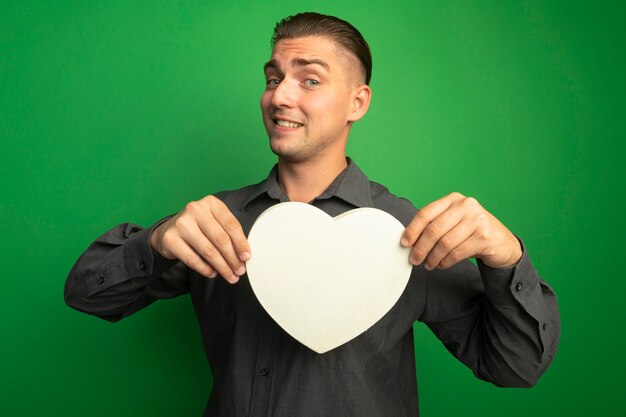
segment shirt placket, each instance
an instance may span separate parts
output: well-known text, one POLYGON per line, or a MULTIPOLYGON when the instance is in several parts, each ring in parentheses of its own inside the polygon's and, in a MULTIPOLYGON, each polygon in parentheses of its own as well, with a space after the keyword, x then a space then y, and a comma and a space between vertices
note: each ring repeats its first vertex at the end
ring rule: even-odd
POLYGON ((271 401, 275 375, 275 363, 277 355, 276 330, 271 318, 267 314, 261 306, 258 313, 260 317, 259 324, 259 341, 253 383, 250 413, 250 417, 265 417, 269 415, 271 401))

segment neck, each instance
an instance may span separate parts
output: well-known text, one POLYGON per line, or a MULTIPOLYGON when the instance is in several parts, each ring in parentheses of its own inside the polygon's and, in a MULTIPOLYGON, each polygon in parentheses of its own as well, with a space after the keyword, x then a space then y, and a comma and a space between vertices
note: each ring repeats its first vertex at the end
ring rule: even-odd
POLYGON ((279 158, 278 165, 279 183, 282 189, 288 197, 289 201, 307 203, 320 195, 347 166, 347 161, 344 153, 334 158, 327 158, 321 161, 292 162, 279 158))

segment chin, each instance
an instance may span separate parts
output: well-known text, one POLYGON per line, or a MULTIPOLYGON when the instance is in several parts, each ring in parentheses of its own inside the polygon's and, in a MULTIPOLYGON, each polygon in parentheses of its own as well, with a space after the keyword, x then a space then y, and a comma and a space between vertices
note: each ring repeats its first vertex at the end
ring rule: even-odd
POLYGON ((273 153, 279 157, 280 159, 285 160, 291 162, 301 162, 306 160, 306 156, 300 150, 290 147, 280 146, 270 140, 270 147, 273 153))

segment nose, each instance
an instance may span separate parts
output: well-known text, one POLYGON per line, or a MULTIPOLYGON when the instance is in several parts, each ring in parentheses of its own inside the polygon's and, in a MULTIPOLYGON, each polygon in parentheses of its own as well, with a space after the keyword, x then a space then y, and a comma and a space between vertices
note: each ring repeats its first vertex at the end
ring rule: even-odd
POLYGON ((274 107, 279 108, 289 108, 293 107, 294 103, 295 95, 295 91, 293 87, 289 81, 284 79, 274 88, 271 102, 274 107))

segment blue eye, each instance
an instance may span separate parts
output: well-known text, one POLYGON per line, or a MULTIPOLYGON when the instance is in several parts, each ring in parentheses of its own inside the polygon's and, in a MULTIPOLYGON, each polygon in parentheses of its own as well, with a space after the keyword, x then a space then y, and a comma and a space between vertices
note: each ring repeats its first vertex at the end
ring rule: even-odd
POLYGON ((276 79, 270 79, 266 81, 266 85, 269 87, 273 87, 277 86, 280 82, 280 80, 276 79))
POLYGON ((307 79, 306 81, 305 79, 305 84, 310 87, 315 87, 320 85, 319 81, 312 79, 307 79))

